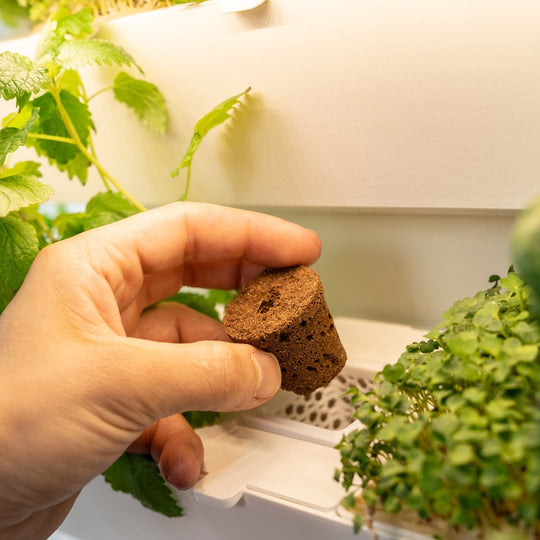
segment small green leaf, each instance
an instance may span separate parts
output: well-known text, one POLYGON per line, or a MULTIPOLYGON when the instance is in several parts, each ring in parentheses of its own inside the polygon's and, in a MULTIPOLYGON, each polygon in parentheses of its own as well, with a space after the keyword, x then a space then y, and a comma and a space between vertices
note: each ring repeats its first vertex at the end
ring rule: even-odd
POLYGON ((66 41, 66 37, 75 38, 79 38, 89 37, 93 32, 92 24, 93 18, 93 13, 90 7, 85 7, 73 14, 66 6, 61 6, 56 9, 43 30, 36 51, 36 60, 40 63, 55 57, 62 44, 66 41))
POLYGON ((64 68, 69 69, 75 69, 86 66, 107 64, 108 65, 129 66, 136 65, 134 60, 123 48, 108 41, 95 39, 78 40, 67 40, 59 46, 55 61, 64 68))
POLYGON ((80 233, 84 232, 84 221, 86 214, 82 212, 76 213, 61 213, 56 216, 53 221, 53 226, 56 230, 60 239, 66 239, 74 236, 80 233))
POLYGON ((449 338, 447 344, 452 353, 462 358, 465 358, 471 355, 476 351, 478 344, 478 333, 473 330, 468 330, 454 335, 449 338))
POLYGON ((459 427, 459 419, 455 414, 451 413, 443 413, 437 417, 432 420, 431 425, 431 429, 436 433, 442 436, 445 441, 451 440, 452 436, 459 427))
POLYGON ((63 6, 56 9, 51 19, 55 23, 55 30, 59 35, 66 36, 68 35, 74 38, 80 38, 92 35, 93 31, 92 25, 93 19, 93 10, 89 7, 84 7, 73 13, 66 7, 63 6))
POLYGON ((468 401, 473 404, 477 405, 482 404, 485 400, 487 395, 487 391, 474 387, 469 387, 463 391, 463 397, 468 401))
POLYGON ((47 72, 44 66, 35 66, 31 60, 25 56, 15 52, 4 52, 0 54, 0 96, 7 100, 29 93, 35 93, 44 88, 47 82, 47 72))
POLYGON ((113 91, 116 99, 130 108, 134 111, 144 125, 153 131, 159 134, 163 134, 166 130, 169 118, 167 108, 164 97, 155 85, 143 80, 134 78, 124 72, 120 72, 116 77, 114 81, 113 91))
POLYGON ((0 217, 0 276, 2 280, 11 290, 16 291, 21 285, 31 265, 39 250, 39 243, 36 232, 33 226, 14 216, 0 217))
POLYGON ((509 412, 514 405, 514 401, 510 399, 498 398, 492 400, 486 405, 485 410, 489 417, 495 420, 503 419, 507 418, 509 412))
MULTIPOLYGON (((225 122, 231 115, 230 113, 236 104, 239 103, 240 98, 246 95, 252 88, 247 88, 246 90, 232 97, 227 99, 221 103, 197 122, 194 129, 194 133, 185 154, 177 168, 171 174, 171 176, 177 176, 181 168, 187 167, 189 169, 196 151, 203 139, 211 129, 225 122)), ((187 196, 188 185, 184 197, 185 200, 187 196)))
POLYGON ((39 116, 37 108, 27 107, 20 112, 9 119, 9 125, 0 130, 0 165, 3 165, 8 154, 12 153, 20 147, 25 145, 28 137, 28 133, 32 130, 39 116))
POLYGON ((32 204, 41 203, 48 200, 53 191, 51 187, 41 182, 34 176, 13 175, 0 178, 0 217, 4 217, 11 212, 19 210, 32 204))
POLYGON ((104 478, 114 490, 121 491, 129 494, 141 502, 143 506, 169 517, 177 517, 183 515, 182 509, 174 498, 170 489, 161 476, 157 464, 150 456, 142 454, 124 453, 112 466, 103 473, 104 478))
POLYGON ((99 193, 90 199, 86 206, 86 214, 83 221, 85 230, 87 230, 115 222, 140 212, 120 192, 110 192, 99 193))
POLYGON ((473 447, 469 444, 458 444, 451 448, 449 452, 449 461, 451 465, 457 466, 466 465, 470 463, 475 459, 475 455, 473 447))
POLYGON ((403 365, 398 363, 393 365, 388 365, 383 368, 383 374, 386 379, 393 382, 399 382, 405 374, 405 369, 403 365))

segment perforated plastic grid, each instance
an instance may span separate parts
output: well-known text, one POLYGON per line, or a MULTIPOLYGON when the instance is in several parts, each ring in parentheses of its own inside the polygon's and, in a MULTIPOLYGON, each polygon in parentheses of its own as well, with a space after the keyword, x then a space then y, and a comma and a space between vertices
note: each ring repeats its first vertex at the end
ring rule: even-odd
POLYGON ((356 387, 364 393, 372 389, 372 380, 373 374, 356 368, 346 367, 328 386, 321 388, 306 396, 299 396, 290 392, 283 392, 274 400, 264 407, 264 414, 288 419, 331 430, 342 430, 351 424, 354 408, 350 403, 350 396, 345 393, 352 387, 356 387))

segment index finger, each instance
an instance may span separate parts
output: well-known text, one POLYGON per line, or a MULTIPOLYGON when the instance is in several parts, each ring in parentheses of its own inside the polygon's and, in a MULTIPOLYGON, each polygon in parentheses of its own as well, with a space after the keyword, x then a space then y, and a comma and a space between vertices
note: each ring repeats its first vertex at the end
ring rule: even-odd
POLYGON ((123 254, 137 254, 144 274, 159 273, 186 263, 210 263, 246 261, 255 265, 279 267, 314 263, 320 255, 321 245, 316 233, 298 225, 270 215, 211 204, 179 202, 169 204, 128 218, 109 226, 106 235, 107 243, 113 243, 123 254))

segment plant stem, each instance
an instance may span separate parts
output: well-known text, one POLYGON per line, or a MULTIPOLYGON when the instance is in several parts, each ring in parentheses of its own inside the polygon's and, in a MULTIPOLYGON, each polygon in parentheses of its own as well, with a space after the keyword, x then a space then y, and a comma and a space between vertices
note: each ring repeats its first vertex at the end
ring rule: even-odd
POLYGON ((55 100, 61 118, 66 128, 74 143, 84 156, 88 159, 90 163, 94 165, 100 174, 105 178, 136 207, 139 211, 144 211, 147 209, 127 192, 121 185, 103 166, 97 159, 96 156, 91 153, 82 142, 71 120, 60 99, 60 92, 55 87, 51 92, 55 100))
POLYGON ((99 95, 106 92, 107 91, 113 90, 115 88, 112 86, 107 86, 109 87, 105 87, 97 91, 86 99, 86 101, 87 103, 99 95))
POLYGON ((187 172, 186 185, 184 193, 181 199, 182 201, 186 201, 187 199, 190 186, 191 169, 191 165, 190 163, 187 167, 187 172))
POLYGON ((48 140, 68 144, 77 145, 77 143, 71 138, 64 137, 44 134, 30 133, 29 132, 28 137, 31 138, 44 140, 48 140))

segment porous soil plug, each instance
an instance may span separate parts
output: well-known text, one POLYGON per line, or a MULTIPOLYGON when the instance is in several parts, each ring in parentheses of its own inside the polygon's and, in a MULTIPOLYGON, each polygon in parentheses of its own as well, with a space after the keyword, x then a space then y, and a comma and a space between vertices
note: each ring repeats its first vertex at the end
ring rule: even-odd
POLYGON ((324 289, 318 274, 306 265, 279 269, 267 269, 240 291, 236 299, 227 306, 224 317, 225 330, 234 342, 250 344, 258 348, 272 353, 278 358, 282 373, 282 388, 302 395, 306 395, 327 384, 342 370, 346 361, 346 355, 324 297, 324 289))

